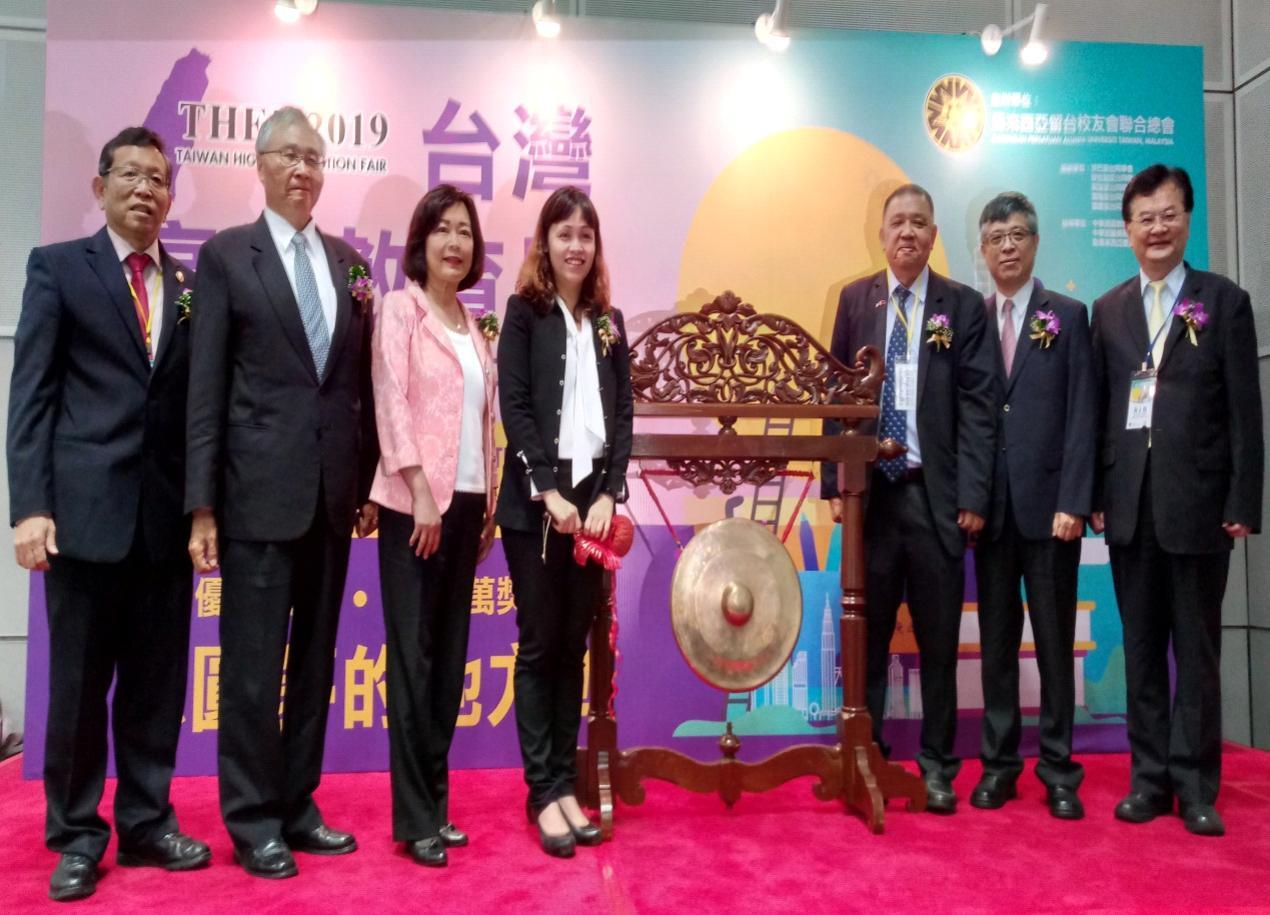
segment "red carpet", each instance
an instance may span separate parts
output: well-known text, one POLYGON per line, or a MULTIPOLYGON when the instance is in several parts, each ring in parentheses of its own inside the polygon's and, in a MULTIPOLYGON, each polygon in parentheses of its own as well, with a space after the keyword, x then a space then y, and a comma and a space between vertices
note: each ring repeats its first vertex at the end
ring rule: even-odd
MULTIPOLYGON (((263 912, 394 912, 499 913, 589 911, 616 913, 714 913, 895 911, 1126 912, 1270 911, 1270 754, 1228 745, 1220 807, 1229 831, 1223 839, 1203 839, 1186 834, 1177 816, 1134 827, 1114 820, 1110 812, 1128 784, 1126 756, 1085 756, 1088 774, 1081 793, 1089 815, 1081 822, 1058 822, 1043 807, 1044 791, 1029 770, 1020 783, 1021 798, 999 811, 976 811, 965 802, 980 769, 969 760, 955 785, 962 800, 956 816, 911 815, 892 805, 885 836, 871 836, 860 822, 812 798, 808 779, 766 794, 746 797, 730 812, 717 800, 651 781, 645 805, 618 809, 617 841, 561 862, 543 855, 524 820, 519 770, 460 771, 453 775, 453 816, 472 835, 471 847, 453 850, 446 870, 428 870, 413 864, 390 843, 387 774, 331 775, 324 782, 318 798, 331 824, 356 831, 362 849, 340 859, 299 856, 300 877, 275 883, 250 878, 231 863, 231 847, 217 817, 214 779, 180 778, 173 789, 184 829, 211 842, 215 861, 209 870, 185 874, 115 867, 113 843, 96 896, 71 905, 73 910, 234 915, 263 912)), ((46 899, 47 881, 56 857, 43 848, 43 800, 40 782, 22 782, 17 758, 0 763, 0 913, 68 909, 46 899)))

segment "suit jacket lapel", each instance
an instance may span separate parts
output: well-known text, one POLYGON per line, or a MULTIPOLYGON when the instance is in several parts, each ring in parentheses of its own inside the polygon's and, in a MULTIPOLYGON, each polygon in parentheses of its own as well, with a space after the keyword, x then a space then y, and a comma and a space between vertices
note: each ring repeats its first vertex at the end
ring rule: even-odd
POLYGON ((263 213, 254 226, 250 245, 254 251, 253 265, 286 336, 315 381, 319 381, 316 368, 295 297, 263 213))
POLYGON ((996 296, 994 292, 985 297, 985 317, 989 325, 989 332, 994 342, 994 363, 998 375, 1004 385, 1008 383, 1000 343, 1000 333, 997 322, 996 296))
POLYGON ((1136 275, 1130 282, 1121 303, 1123 309, 1122 316, 1128 336, 1139 355, 1139 362, 1145 361, 1150 343, 1149 332, 1145 314, 1145 307, 1138 278, 1136 275))
POLYGON ((319 235, 324 246, 327 263, 336 294, 336 319, 327 362, 328 374, 347 338, 354 303, 348 287, 348 270, 352 266, 338 251, 327 236, 319 231, 319 235))
MULTIPOLYGON (((886 288, 886 273, 884 272, 875 277, 862 318, 861 332, 863 337, 862 345, 872 345, 880 352, 885 366, 887 341, 886 326, 889 308, 889 292, 886 288)), ((847 365, 855 364, 855 353, 848 353, 847 365)))
POLYGON ((168 255, 165 249, 160 244, 160 257, 163 274, 162 324, 156 361, 153 371, 157 371, 164 361, 169 349, 179 318, 175 304, 175 300, 188 285, 176 277, 178 270, 184 274, 180 264, 168 255))
POLYGON ((105 227, 91 238, 86 249, 93 269, 103 284, 119 317, 123 322, 123 328, 140 360, 140 366, 148 373, 150 368, 140 325, 130 291, 124 278, 122 266, 105 227))
POLYGON ((925 325, 936 314, 940 313, 944 299, 944 285, 940 276, 929 270, 925 301, 920 321, 912 330, 918 337, 918 382, 917 405, 919 412, 923 401, 931 351, 935 348, 935 344, 926 344, 925 339, 925 325))
MULTIPOLYGON (((1165 342, 1158 369, 1168 360, 1179 340, 1184 335, 1186 328, 1186 323, 1174 315, 1171 310, 1163 316, 1168 326, 1165 336, 1165 342)), ((1188 298, 1198 301, 1202 301, 1201 295, 1202 283, 1192 270, 1187 265, 1181 289, 1174 306, 1188 298)))
POLYGON ((444 325, 437 314, 435 309, 428 307, 427 301, 422 291, 413 285, 410 293, 412 298, 423 317, 422 325, 426 332, 434 338, 440 347, 458 363, 458 355, 444 325))

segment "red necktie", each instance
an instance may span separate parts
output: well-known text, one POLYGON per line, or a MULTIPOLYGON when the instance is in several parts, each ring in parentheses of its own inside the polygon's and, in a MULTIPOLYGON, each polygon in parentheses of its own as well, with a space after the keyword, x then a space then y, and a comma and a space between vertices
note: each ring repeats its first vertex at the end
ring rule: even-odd
POLYGON ((149 330, 150 326, 150 311, 147 291, 144 279, 145 268, 152 262, 148 254, 140 252, 133 252, 126 257, 125 262, 131 273, 131 284, 137 315, 148 356, 151 351, 149 330))

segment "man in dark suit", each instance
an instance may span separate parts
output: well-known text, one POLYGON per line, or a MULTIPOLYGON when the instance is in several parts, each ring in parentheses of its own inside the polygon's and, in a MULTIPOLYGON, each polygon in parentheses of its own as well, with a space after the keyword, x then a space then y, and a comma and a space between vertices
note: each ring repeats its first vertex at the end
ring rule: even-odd
POLYGON ((189 362, 187 289, 194 279, 158 243, 159 230, 171 204, 170 169, 161 138, 145 127, 121 130, 102 150, 93 190, 107 223, 96 235, 32 250, 16 339, 6 444, 17 563, 29 570, 43 571, 49 624, 49 700, 44 772, 47 806, 46 845, 62 855, 49 885, 52 899, 69 900, 92 895, 111 830, 98 813, 107 765, 107 693, 115 680, 111 717, 118 779, 115 803, 119 863, 183 870, 205 866, 211 859, 208 846, 180 833, 169 797, 186 684, 192 573, 183 545, 189 531, 182 507, 186 394, 189 362))
MULTIPOLYGON (((865 517, 867 552, 866 600, 868 604, 867 701, 877 743, 889 753, 881 734, 889 650, 900 602, 906 595, 919 648, 923 715, 918 762, 927 786, 928 810, 952 814, 957 804, 952 782, 961 764, 954 754, 956 719, 956 668, 964 582, 964 553, 967 535, 980 531, 988 510, 996 429, 993 366, 983 299, 976 291, 931 272, 928 263, 937 232, 931 196, 918 185, 898 187, 885 201, 880 235, 889 270, 850 284, 841 292, 831 346, 833 356, 851 365, 859 348, 870 344, 886 354, 887 376, 883 386, 879 438, 893 438, 908 449, 900 457, 875 463, 865 517)), ((829 498, 834 521, 842 519, 836 465, 822 466, 822 498, 829 498)), ((829 422, 825 433, 838 434, 838 424, 829 422)))
POLYGON ((1249 294, 1224 277, 1192 268, 1183 261, 1193 206, 1193 188, 1185 170, 1155 164, 1136 175, 1123 192, 1122 217, 1140 272, 1095 301, 1093 317, 1094 362, 1099 384, 1100 436, 1092 527, 1105 531, 1123 628, 1131 767, 1131 791, 1114 810, 1118 819, 1139 824, 1171 811, 1176 796, 1186 828, 1197 835, 1223 835, 1225 826, 1215 808, 1221 766, 1220 615, 1233 541, 1260 528, 1264 457, 1255 329, 1249 294), (1176 684, 1170 712, 1169 642, 1176 665, 1176 684))
POLYGON ((1058 818, 1079 819, 1085 814, 1077 793, 1084 771, 1071 757, 1075 694, 1073 653, 1081 537, 1091 501, 1096 420, 1088 316, 1084 304, 1044 288, 1032 275, 1039 239, 1036 209, 1023 194, 1007 191, 989 202, 980 216, 981 249, 996 289, 986 302, 1000 410, 991 515, 975 549, 984 701, 981 748, 984 772, 970 799, 972 806, 994 810, 1016 795, 1016 781, 1022 771, 1018 656, 1024 627, 1020 583, 1025 586, 1041 684, 1040 751, 1036 774, 1046 786, 1049 811, 1058 818))
POLYGON ((194 514, 189 553, 199 570, 223 566, 218 760, 222 812, 240 864, 252 875, 277 879, 297 873, 292 850, 331 855, 355 851, 354 836, 327 827, 312 797, 320 779, 336 637, 354 520, 364 536, 375 527, 375 508, 366 502, 378 453, 370 379, 371 304, 351 296, 349 268, 366 264, 344 241, 318 232, 311 215, 323 185, 323 142, 301 111, 287 106, 268 117, 257 136, 257 170, 265 190, 266 210, 257 222, 219 232, 202 247, 192 336, 186 506, 194 514), (285 713, 279 730, 279 686, 287 650, 285 713))

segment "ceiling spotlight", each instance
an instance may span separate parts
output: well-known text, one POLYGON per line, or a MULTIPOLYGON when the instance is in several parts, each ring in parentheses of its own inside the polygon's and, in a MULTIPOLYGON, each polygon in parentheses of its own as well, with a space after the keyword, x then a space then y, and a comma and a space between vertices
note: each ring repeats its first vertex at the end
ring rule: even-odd
POLYGON ((1028 40, 1020 52, 1020 59, 1025 65, 1034 66, 1044 62, 1048 56, 1048 47, 1041 37, 1042 30, 1048 3, 1041 2, 1036 4, 1033 13, 1004 29, 994 24, 987 25, 980 36, 982 50, 988 57, 998 53, 1005 37, 1019 31, 1030 23, 1031 27, 1028 40))
POLYGON ((557 38, 561 31, 561 23, 556 14, 556 7, 555 0, 537 0, 532 7, 531 16, 537 32, 540 37, 547 38, 557 38))
POLYGON ((791 41, 787 28, 787 16, 788 0, 776 0, 773 12, 769 14, 760 14, 755 23, 755 34, 760 43, 774 51, 783 52, 787 50, 791 41))
POLYGON ((274 11, 277 18, 286 23, 294 23, 304 16, 310 15, 315 11, 318 0, 275 0, 274 11))

